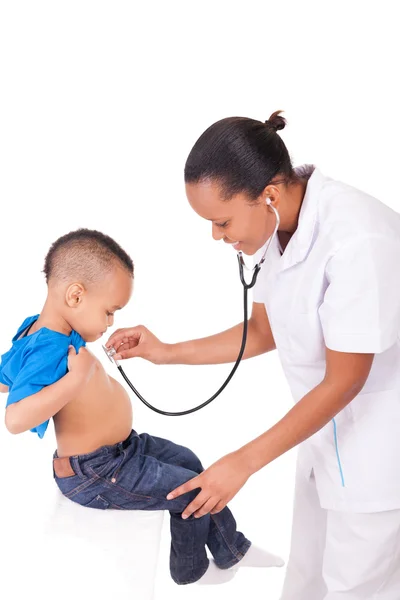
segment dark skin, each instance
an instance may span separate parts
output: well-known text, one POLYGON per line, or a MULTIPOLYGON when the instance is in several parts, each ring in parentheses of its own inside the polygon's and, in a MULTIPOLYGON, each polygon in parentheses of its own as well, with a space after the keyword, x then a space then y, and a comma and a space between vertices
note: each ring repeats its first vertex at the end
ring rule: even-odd
MULTIPOLYGON (((185 510, 182 517, 187 518, 192 514, 197 518, 209 513, 214 514, 219 512, 227 505, 243 486, 250 476, 274 460, 310 437, 326 425, 357 396, 362 389, 370 372, 374 356, 370 354, 354 354, 337 352, 326 348, 326 369, 323 381, 305 396, 273 427, 241 448, 223 457, 198 476, 172 491, 167 498, 174 498, 199 487, 201 491, 185 510)), ((268 197, 280 214, 279 240, 284 251, 297 227, 299 215, 307 183, 305 179, 297 179, 290 183, 280 183, 271 182, 256 203, 249 203, 245 197, 238 195, 228 202, 222 200, 218 183, 210 181, 186 186, 187 195, 192 208, 201 216, 213 222, 213 237, 228 242, 240 242, 239 248, 247 254, 254 254, 266 241, 273 231, 274 223, 271 208, 264 202, 268 197)))
POLYGON ((173 498, 197 488, 202 488, 200 492, 184 511, 183 519, 193 514, 198 518, 208 513, 215 514, 223 509, 244 485, 250 476, 286 452, 307 439, 323 427, 352 401, 362 389, 369 375, 374 356, 370 354, 356 354, 335 352, 326 348, 326 372, 322 382, 299 401, 277 424, 257 438, 236 451, 223 457, 201 474, 178 488, 169 497, 173 498))
POLYGON ((278 232, 278 236, 280 245, 283 251, 284 252, 293 234, 288 232, 278 232))
MULTIPOLYGON (((362 389, 369 375, 374 356, 370 354, 350 354, 337 352, 326 348, 326 370, 322 381, 296 404, 278 423, 264 433, 241 448, 223 457, 198 476, 172 491, 167 498, 173 498, 195 489, 201 489, 197 496, 186 508, 182 516, 186 518, 193 514, 197 517, 220 512, 244 485, 250 476, 311 436, 326 425, 357 396, 362 389)), ((307 185, 307 179, 297 178, 288 183, 278 175, 263 191, 258 199, 250 199, 243 192, 226 201, 223 197, 218 182, 210 180, 195 184, 186 184, 186 192, 190 204, 197 214, 212 223, 212 234, 215 240, 222 240, 248 255, 252 255, 263 246, 274 231, 276 221, 273 209, 265 202, 268 197, 280 216, 279 240, 284 251, 297 228, 299 216, 307 185)), ((117 358, 125 359, 135 356, 141 356, 157 364, 218 364, 235 360, 237 347, 241 340, 242 324, 224 332, 205 338, 170 345, 164 344, 144 327, 138 327, 116 331, 107 344, 114 345, 118 351, 117 358)), ((264 304, 254 302, 249 327, 249 334, 245 357, 249 358, 275 349, 275 343, 264 304)))

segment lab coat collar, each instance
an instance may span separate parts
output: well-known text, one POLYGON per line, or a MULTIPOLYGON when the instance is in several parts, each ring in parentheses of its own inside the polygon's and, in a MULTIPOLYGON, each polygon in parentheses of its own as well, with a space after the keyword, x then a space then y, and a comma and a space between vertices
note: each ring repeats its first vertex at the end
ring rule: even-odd
POLYGON ((281 271, 288 269, 301 262, 306 258, 313 244, 318 212, 318 206, 320 198, 320 193, 326 178, 323 175, 314 165, 302 165, 294 170, 299 177, 309 176, 306 190, 299 216, 298 227, 289 242, 281 258, 280 263, 281 271))

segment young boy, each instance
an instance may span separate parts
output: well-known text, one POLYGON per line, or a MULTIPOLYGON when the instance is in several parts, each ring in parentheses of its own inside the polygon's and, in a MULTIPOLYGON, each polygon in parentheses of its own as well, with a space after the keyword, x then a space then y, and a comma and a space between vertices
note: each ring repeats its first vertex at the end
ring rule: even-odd
POLYGON ((3 355, 0 367, 0 391, 8 392, 5 422, 8 430, 15 434, 30 430, 43 437, 50 418, 54 419, 57 447, 53 463, 56 483, 67 498, 82 505, 99 509, 148 510, 169 510, 171 517, 171 576, 176 583, 221 583, 232 578, 238 566, 282 566, 282 560, 253 546, 236 528, 236 523, 228 507, 217 514, 184 520, 180 517, 184 509, 195 496, 195 491, 170 501, 165 498, 171 490, 196 476, 203 468, 198 458, 188 449, 163 439, 133 432, 131 403, 127 393, 119 383, 107 374, 101 364, 85 347, 86 343, 98 340, 114 322, 114 313, 128 304, 132 291, 134 267, 131 259, 117 243, 108 236, 94 230, 80 229, 58 239, 51 247, 46 257, 44 271, 48 287, 47 299, 40 314, 24 320, 13 339, 11 349, 3 355), (206 544, 215 560, 210 563, 206 553, 206 544))

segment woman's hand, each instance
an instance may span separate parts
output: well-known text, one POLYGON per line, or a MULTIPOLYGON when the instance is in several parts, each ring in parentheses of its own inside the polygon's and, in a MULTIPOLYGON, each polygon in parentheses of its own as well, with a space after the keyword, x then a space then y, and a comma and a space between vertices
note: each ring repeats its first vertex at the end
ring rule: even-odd
POLYGON ((139 326, 135 327, 119 329, 113 333, 106 344, 106 348, 114 347, 117 353, 113 358, 117 360, 126 359, 136 357, 144 358, 155 364, 167 364, 169 356, 169 345, 162 342, 144 326, 139 326))
POLYGON ((209 513, 214 514, 220 512, 244 485, 252 473, 250 471, 238 450, 223 457, 198 476, 177 488, 168 494, 167 499, 173 499, 181 495, 200 487, 201 491, 196 497, 186 508, 182 514, 182 518, 187 518, 193 514, 197 518, 201 517, 209 513))

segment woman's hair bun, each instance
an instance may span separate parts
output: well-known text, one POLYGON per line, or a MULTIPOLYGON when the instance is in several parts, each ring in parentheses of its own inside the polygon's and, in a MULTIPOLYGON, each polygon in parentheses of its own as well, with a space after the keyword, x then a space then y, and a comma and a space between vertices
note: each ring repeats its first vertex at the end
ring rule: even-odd
POLYGON ((284 129, 284 128, 286 124, 286 120, 284 117, 280 116, 281 110, 274 112, 266 122, 265 120, 265 124, 272 128, 275 132, 284 129))

